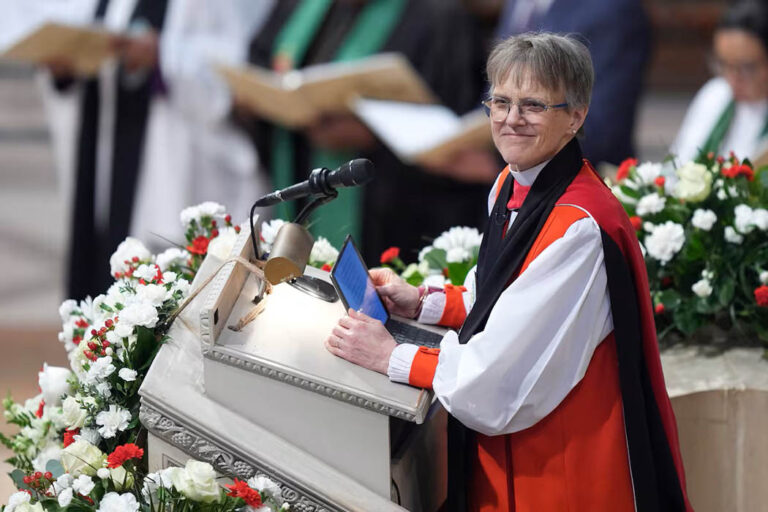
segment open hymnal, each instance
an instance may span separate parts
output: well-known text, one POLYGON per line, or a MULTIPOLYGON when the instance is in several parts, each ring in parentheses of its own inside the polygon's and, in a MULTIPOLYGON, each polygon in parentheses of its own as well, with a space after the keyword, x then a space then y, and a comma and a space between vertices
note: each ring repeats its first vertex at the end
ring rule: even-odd
POLYGON ((96 74, 102 62, 113 55, 113 40, 116 35, 102 28, 87 26, 78 26, 52 22, 47 22, 29 33, 0 54, 0 58, 39 65, 58 60, 64 60, 71 64, 76 73, 83 75, 91 75, 96 74))
POLYGON ((375 100, 360 98, 353 102, 353 109, 356 115, 379 137, 384 144, 404 162, 411 163, 439 165, 446 162, 454 152, 466 149, 479 149, 488 147, 492 142, 489 120, 481 109, 470 112, 460 117, 443 105, 431 105, 375 100))
POLYGON ((224 77, 238 102, 253 110, 255 114, 273 122, 290 127, 307 126, 323 114, 349 112, 349 101, 357 96, 422 103, 431 103, 435 101, 435 96, 404 56, 397 54, 379 54, 367 58, 351 61, 315 65, 285 73, 277 73, 267 69, 253 66, 237 67, 218 65, 218 69, 224 77))

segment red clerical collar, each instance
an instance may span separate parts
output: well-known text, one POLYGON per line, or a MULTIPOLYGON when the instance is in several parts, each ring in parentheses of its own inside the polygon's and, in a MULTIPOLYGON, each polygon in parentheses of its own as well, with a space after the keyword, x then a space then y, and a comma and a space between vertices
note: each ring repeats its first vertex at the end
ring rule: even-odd
POLYGON ((511 210, 515 210, 519 209, 522 205, 531 187, 521 185, 515 181, 512 196, 507 204, 507 208, 511 210))

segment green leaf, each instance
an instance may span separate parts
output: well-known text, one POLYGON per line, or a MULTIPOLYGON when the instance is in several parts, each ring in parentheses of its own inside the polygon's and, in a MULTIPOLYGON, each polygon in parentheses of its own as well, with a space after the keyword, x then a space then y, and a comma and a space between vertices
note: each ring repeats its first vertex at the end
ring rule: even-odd
POLYGON ((727 307, 733 301, 735 290, 735 284, 733 280, 728 280, 723 283, 719 288, 718 293, 718 298, 720 303, 723 307, 727 307))
POLYGON ((148 367, 151 362, 153 354, 158 347, 158 344, 153 330, 142 326, 136 327, 137 337, 137 341, 131 352, 131 362, 134 369, 140 370, 148 367))
POLYGON ((657 298, 658 302, 662 303, 666 310, 675 310, 679 306, 681 302, 681 298, 680 293, 673 289, 667 289, 660 293, 657 298))
POLYGON ((465 279, 467 275, 469 270, 469 266, 467 263, 459 262, 455 262, 453 263, 448 263, 447 265, 449 277, 452 284, 458 286, 463 285, 465 279))
POLYGON ((54 479, 60 476, 65 473, 64 469, 60 462, 54 459, 50 459, 46 465, 46 471, 51 472, 54 479))
POLYGON ((433 249, 426 254, 424 258, 428 263, 431 268, 441 270, 447 266, 446 251, 442 249, 433 249))
POLYGON ((699 315, 694 310, 687 308, 681 308, 676 309, 673 313, 673 320, 676 328, 689 337, 702 324, 699 315))
POLYGON ((9 475, 9 476, 18 490, 32 490, 29 486, 23 482, 23 478, 27 475, 20 469, 14 469, 9 475))
POLYGON ((620 185, 620 189, 622 193, 626 196, 631 198, 640 199, 642 194, 641 193, 641 192, 637 190, 626 185, 620 185))

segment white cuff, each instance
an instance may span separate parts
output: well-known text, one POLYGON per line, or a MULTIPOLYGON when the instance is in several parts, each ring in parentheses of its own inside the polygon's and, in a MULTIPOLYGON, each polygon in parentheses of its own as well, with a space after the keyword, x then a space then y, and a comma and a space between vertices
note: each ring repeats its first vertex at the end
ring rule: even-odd
POLYGON ((388 367, 387 373, 391 381, 402 383, 409 383, 409 379, 412 363, 419 348, 417 345, 404 343, 397 346, 391 354, 388 367))
POLYGON ((446 304, 446 296, 444 292, 435 292, 429 294, 424 301, 421 312, 417 320, 421 323, 428 324, 438 324, 438 323, 442 317, 446 304))

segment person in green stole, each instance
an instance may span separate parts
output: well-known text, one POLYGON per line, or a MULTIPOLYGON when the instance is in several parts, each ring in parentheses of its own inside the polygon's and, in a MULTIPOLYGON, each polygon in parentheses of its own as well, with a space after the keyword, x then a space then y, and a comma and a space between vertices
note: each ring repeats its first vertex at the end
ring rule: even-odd
MULTIPOLYGON (((365 259, 377 264, 380 253, 389 246, 399 245, 406 259, 415 259, 418 250, 444 230, 455 225, 481 226, 485 213, 481 207, 492 176, 470 176, 469 183, 445 177, 421 168, 403 164, 377 140, 366 127, 350 114, 325 117, 305 130, 293 131, 254 118, 250 124, 250 130, 266 168, 270 170, 273 188, 278 189, 305 179, 314 167, 334 168, 353 158, 364 157, 372 160, 377 170, 375 180, 365 187, 340 189, 338 198, 316 210, 309 229, 317 236, 325 236, 338 248, 348 232, 359 240, 365 259)), ((400 52, 409 60, 444 104, 460 114, 477 107, 483 91, 481 68, 484 57, 481 41, 471 19, 457 0, 284 0, 277 3, 264 27, 251 43, 250 59, 253 64, 283 72, 320 63, 350 61, 383 52, 400 52)), ((291 220, 302 202, 280 204, 274 215, 291 220)))
POLYGON ((768 156, 768 6, 765 2, 753 0, 741 0, 727 9, 718 25, 713 38, 713 55, 711 63, 714 72, 717 76, 702 87, 689 108, 676 140, 670 150, 681 165, 688 161, 708 154, 725 155, 732 151, 739 157, 762 161, 768 156))

